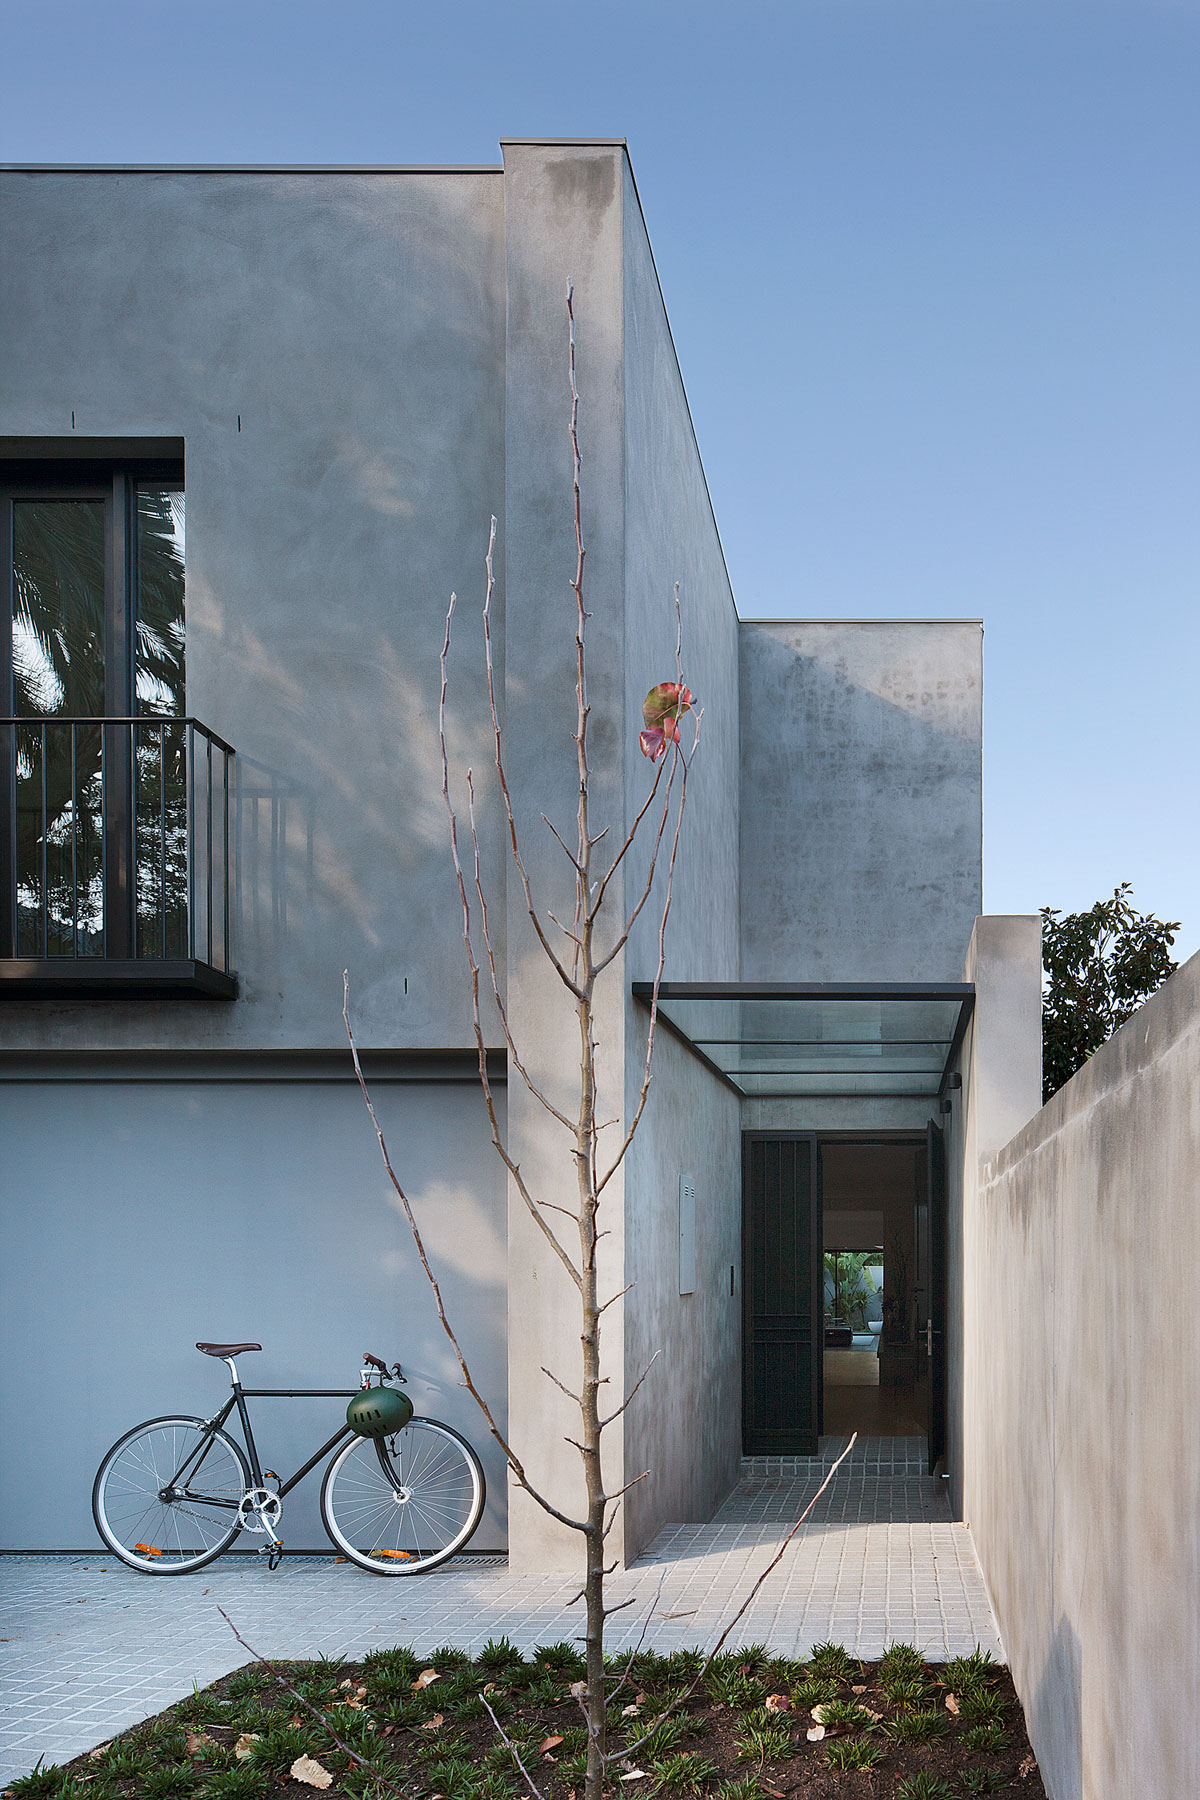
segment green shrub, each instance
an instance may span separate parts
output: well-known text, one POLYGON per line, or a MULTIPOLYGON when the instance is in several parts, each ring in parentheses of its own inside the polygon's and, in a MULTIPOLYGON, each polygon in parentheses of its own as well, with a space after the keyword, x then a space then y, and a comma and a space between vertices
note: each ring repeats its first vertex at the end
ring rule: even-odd
POLYGON ((884 1754, 879 1746, 864 1738, 846 1738, 836 1740, 829 1745, 826 1754, 826 1762, 831 1769, 842 1771, 871 1768, 884 1754))
POLYGON ((812 1674, 840 1682, 851 1682, 860 1670, 860 1664, 853 1659, 843 1646, 827 1642, 815 1646, 808 1660, 808 1665, 812 1674))

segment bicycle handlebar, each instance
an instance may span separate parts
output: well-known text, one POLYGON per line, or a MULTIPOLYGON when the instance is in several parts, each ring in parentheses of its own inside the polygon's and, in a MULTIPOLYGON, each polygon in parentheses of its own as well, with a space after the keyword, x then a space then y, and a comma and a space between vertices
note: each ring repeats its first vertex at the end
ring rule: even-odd
POLYGON ((405 1379, 402 1372, 401 1365, 397 1362, 390 1369, 384 1360, 368 1352, 363 1352, 363 1364, 372 1367, 384 1378, 393 1378, 403 1383, 405 1379))

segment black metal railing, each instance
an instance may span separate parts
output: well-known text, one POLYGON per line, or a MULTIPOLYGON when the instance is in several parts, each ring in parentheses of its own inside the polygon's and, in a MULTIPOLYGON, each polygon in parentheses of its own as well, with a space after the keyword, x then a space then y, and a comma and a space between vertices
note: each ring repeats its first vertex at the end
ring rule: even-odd
POLYGON ((0 855, 0 957, 99 969, 104 964, 191 961, 230 973, 231 811, 235 751, 195 719, 146 716, 118 718, 0 718, 0 797, 7 797, 0 855))

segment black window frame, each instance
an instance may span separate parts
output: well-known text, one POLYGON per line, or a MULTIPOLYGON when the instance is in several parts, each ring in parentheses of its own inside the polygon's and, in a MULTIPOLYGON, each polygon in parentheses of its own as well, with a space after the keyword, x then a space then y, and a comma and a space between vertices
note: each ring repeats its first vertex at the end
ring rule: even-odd
MULTIPOLYGON (((0 623, 0 699, 8 717, 16 713, 13 644, 15 601, 14 504, 27 500, 93 500, 104 504, 104 700, 102 717, 111 720, 156 717, 154 713, 139 714, 136 687, 138 565, 137 484, 154 482, 186 492, 183 459, 133 455, 0 458, 0 564, 7 593, 6 617, 0 623)), ((133 858, 134 848, 132 765, 115 767, 106 785, 105 962, 131 960, 135 941, 133 858)), ((15 931, 16 822, 13 814, 15 734, 6 730, 0 750, 0 958, 15 957, 15 931)))

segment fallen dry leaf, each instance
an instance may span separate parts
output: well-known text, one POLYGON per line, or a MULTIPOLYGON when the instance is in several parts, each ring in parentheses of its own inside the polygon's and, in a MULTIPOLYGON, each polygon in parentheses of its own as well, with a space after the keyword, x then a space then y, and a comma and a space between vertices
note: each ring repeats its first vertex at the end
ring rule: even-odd
POLYGON ((947 1693, 944 1699, 944 1706, 947 1711, 956 1717, 960 1711, 959 1701, 953 1693, 947 1693))
POLYGON ((538 1747, 539 1753, 545 1753, 555 1748, 564 1742, 562 1735, 549 1735, 542 1740, 538 1747))
POLYGON ((621 1709, 622 1716, 638 1716, 640 1713, 640 1707, 635 1703, 629 1703, 621 1709))
POLYGON ((427 1720, 423 1722, 421 1729, 428 1731, 439 1731, 444 1722, 444 1716, 441 1712, 436 1712, 427 1720))
POLYGON ((585 1697, 586 1693, 586 1683, 583 1681, 576 1681, 570 1685, 570 1694, 577 1699, 581 1699, 585 1697))
POLYGON ((810 1715, 814 1722, 823 1725, 825 1721, 825 1703, 819 1703, 811 1708, 810 1715))
POLYGON ((1036 1772, 1037 1766, 1036 1760, 1032 1754, 1027 1754, 1022 1760, 1018 1768, 1018 1775, 1021 1779, 1025 1779, 1036 1772))
POLYGON ((489 1695, 497 1691, 497 1684, 494 1682, 488 1682, 481 1691, 485 1695, 489 1695))
POLYGON ((186 1751, 189 1756, 203 1756, 207 1748, 214 1747, 214 1741, 205 1731, 198 1732, 188 1732, 186 1738, 186 1751))
POLYGON ((421 1672, 417 1678, 411 1685, 412 1691, 420 1691, 441 1678, 439 1672, 432 1668, 427 1668, 421 1672))
POLYGON ((260 1733, 243 1733, 238 1738, 234 1746, 234 1754, 237 1760, 243 1761, 253 1757, 253 1746, 259 1739, 260 1733))
POLYGON ((759 1784, 762 1791, 766 1794, 772 1797, 772 1800, 784 1800, 784 1791, 776 1787, 770 1785, 760 1779, 759 1784))
POLYGON ((292 1763, 289 1772, 292 1779, 305 1785, 318 1789, 328 1789, 332 1784, 333 1777, 320 1763, 306 1755, 302 1755, 292 1763))
POLYGON ((778 1714, 790 1710, 792 1702, 787 1695, 780 1693, 772 1693, 767 1695, 765 1702, 765 1708, 768 1713, 778 1714))
POLYGON ((104 1754, 108 1751, 111 1746, 111 1740, 99 1745, 89 1752, 89 1760, 96 1761, 100 1760, 104 1754))
POLYGON ((807 1740, 811 1742, 817 1742, 821 1740, 825 1737, 825 1725, 817 1723, 807 1729, 806 1736, 807 1740))
POLYGON ((851 1688, 852 1693, 856 1696, 860 1696, 867 1691, 867 1687, 864 1685, 856 1685, 851 1688))
POLYGON ((646 1771, 634 1768, 622 1774, 621 1778, 622 1782, 628 1782, 646 1778, 646 1771))

